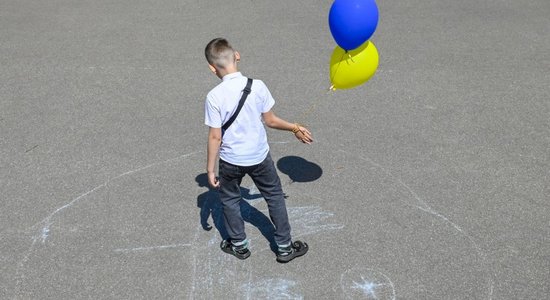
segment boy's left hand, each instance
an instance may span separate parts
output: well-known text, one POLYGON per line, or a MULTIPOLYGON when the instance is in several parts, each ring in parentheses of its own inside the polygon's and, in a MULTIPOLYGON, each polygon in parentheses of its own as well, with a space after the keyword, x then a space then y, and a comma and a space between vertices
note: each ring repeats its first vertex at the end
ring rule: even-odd
POLYGON ((313 141, 312 135, 310 131, 307 128, 300 125, 298 125, 298 129, 299 129, 295 134, 296 138, 302 142, 302 143, 311 144, 313 141))

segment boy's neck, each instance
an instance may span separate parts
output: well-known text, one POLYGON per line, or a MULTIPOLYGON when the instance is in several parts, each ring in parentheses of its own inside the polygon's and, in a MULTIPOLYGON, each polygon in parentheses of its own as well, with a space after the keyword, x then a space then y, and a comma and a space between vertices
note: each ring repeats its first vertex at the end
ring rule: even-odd
POLYGON ((217 70, 218 72, 217 73, 220 78, 222 78, 227 75, 234 73, 239 72, 237 68, 235 67, 229 67, 224 69, 218 70, 217 70))

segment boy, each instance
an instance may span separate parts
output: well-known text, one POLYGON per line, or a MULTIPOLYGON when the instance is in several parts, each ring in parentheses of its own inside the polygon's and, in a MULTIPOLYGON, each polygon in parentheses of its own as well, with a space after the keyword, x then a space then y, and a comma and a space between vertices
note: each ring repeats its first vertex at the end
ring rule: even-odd
POLYGON ((223 209, 224 223, 230 239, 222 241, 220 246, 223 251, 243 260, 250 256, 244 226, 244 222, 240 212, 240 203, 241 199, 240 184, 245 174, 249 175, 268 204, 269 214, 275 228, 274 238, 277 245, 277 262, 285 263, 308 252, 308 245, 300 241, 291 242, 290 228, 283 191, 277 172, 269 152, 266 133, 262 120, 270 128, 292 131, 300 142, 309 144, 313 141, 310 131, 301 125, 290 123, 276 116, 271 110, 274 104, 274 100, 262 80, 253 80, 248 96, 242 96, 249 80, 238 71, 237 64, 240 60, 240 55, 224 38, 216 38, 206 45, 205 54, 210 70, 223 81, 208 93, 205 105, 205 124, 209 126, 207 153, 207 172, 209 184, 214 188, 218 188, 223 209), (233 123, 222 132, 222 126, 235 114, 240 98, 245 98, 244 104, 233 123), (215 172, 215 164, 219 153, 219 182, 215 172))

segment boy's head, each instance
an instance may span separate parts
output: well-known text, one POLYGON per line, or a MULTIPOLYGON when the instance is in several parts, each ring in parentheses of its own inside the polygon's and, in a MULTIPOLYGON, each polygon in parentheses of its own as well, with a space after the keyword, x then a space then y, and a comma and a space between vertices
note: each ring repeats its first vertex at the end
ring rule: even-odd
POLYGON ((220 78, 227 74, 237 71, 237 63, 240 59, 240 54, 236 51, 233 48, 226 39, 222 38, 216 38, 208 43, 205 49, 205 55, 209 65, 211 71, 215 74, 220 78))

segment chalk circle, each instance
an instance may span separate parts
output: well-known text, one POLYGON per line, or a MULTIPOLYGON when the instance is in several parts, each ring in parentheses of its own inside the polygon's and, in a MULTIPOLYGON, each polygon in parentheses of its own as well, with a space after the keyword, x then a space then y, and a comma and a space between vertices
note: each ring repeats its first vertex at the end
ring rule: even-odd
POLYGON ((277 164, 277 168, 283 173, 289 176, 290 179, 295 182, 309 182, 317 180, 321 177, 323 172, 320 166, 303 158, 295 156, 287 156, 278 160, 277 164))
POLYGON ((381 272, 374 269, 356 267, 344 272, 341 276, 341 286, 345 299, 377 299, 382 300, 395 299, 395 290, 394 285, 390 278, 381 272))

